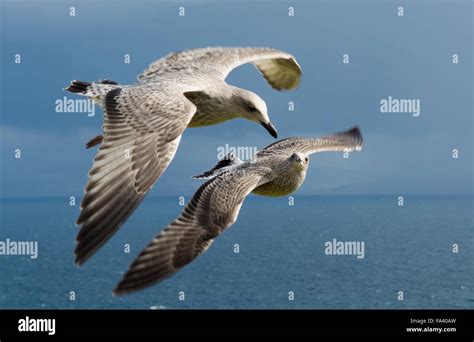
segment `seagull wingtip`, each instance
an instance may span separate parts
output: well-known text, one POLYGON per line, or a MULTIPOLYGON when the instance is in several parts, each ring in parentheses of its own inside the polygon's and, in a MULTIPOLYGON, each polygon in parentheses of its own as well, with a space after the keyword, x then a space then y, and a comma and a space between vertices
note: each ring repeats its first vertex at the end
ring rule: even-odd
POLYGON ((360 129, 357 125, 350 129, 349 132, 356 140, 356 148, 354 148, 358 151, 361 151, 363 146, 364 140, 360 129))
POLYGON ((112 291, 112 295, 115 297, 119 297, 124 295, 131 291, 129 291, 121 286, 122 281, 120 281, 112 291))

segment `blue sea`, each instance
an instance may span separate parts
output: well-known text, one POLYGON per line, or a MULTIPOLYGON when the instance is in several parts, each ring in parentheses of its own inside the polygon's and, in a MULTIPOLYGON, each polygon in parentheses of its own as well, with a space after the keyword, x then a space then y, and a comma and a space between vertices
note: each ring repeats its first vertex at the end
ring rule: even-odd
POLYGON ((79 206, 69 206, 69 198, 5 199, 0 202, 0 240, 38 241, 39 251, 37 260, 26 256, 0 256, 0 308, 65 308, 218 309, 222 308, 267 309, 474 308, 474 263, 473 196, 404 196, 404 206, 397 206, 397 196, 295 196, 293 206, 288 205, 288 198, 264 198, 249 196, 242 209, 237 223, 221 235, 207 252, 169 279, 146 290, 122 297, 113 297, 111 291, 138 252, 171 220, 182 210, 177 198, 148 198, 112 239, 80 269, 73 262, 74 241, 77 230, 74 224, 79 206), (334 239, 341 241, 364 241, 365 253, 363 260, 351 255, 325 255, 325 243, 334 239), (130 244, 130 253, 124 253, 124 244, 130 244), (235 244, 239 244, 239 253, 235 253, 235 244), (457 253, 452 252, 456 243, 457 253))

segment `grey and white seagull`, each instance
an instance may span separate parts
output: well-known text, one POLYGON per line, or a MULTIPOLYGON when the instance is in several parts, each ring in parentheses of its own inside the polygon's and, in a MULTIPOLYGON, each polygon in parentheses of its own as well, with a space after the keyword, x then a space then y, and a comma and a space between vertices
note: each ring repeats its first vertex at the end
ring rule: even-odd
POLYGON ((89 141, 87 148, 102 143, 90 170, 77 223, 80 227, 75 251, 76 263, 80 265, 90 257, 113 235, 132 213, 168 166, 175 154, 185 128, 212 125, 236 118, 244 118, 262 125, 276 139, 277 133, 268 116, 265 102, 255 93, 229 85, 224 80, 234 68, 246 63, 253 63, 272 87, 277 90, 290 90, 298 86, 301 76, 301 69, 292 55, 272 48, 204 48, 169 54, 153 63, 139 77, 136 85, 121 85, 109 80, 92 83, 75 81, 65 90, 90 97, 104 109, 103 134, 89 141))
POLYGON ((146 248, 139 254, 115 289, 114 294, 119 295, 142 289, 167 278, 182 268, 208 249, 216 237, 236 222, 241 207, 246 196, 252 193, 265 196, 285 196, 297 190, 304 181, 308 167, 309 154, 326 151, 346 151, 361 150, 363 141, 359 128, 355 127, 349 130, 320 138, 287 138, 274 143, 257 153, 254 159, 244 162, 234 157, 229 157, 222 160, 211 170, 195 177, 210 179, 198 189, 181 214, 154 238, 146 248))

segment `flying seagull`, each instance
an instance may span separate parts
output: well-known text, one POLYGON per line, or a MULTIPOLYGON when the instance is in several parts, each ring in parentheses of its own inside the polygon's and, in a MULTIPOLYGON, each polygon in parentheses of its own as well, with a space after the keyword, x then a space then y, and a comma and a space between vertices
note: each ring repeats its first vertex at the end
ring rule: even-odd
POLYGON ((195 177, 210 179, 198 189, 181 214, 154 238, 133 262, 115 289, 113 294, 120 295, 139 290, 161 281, 175 273, 209 248, 216 237, 236 221, 244 200, 249 193, 265 196, 285 196, 297 190, 304 181, 308 167, 309 154, 326 151, 346 151, 361 150, 363 141, 359 128, 355 127, 349 130, 320 138, 287 138, 274 143, 257 153, 254 159, 244 162, 232 156, 221 160, 213 169, 195 177))
POLYGON ((170 54, 152 63, 139 77, 136 85, 121 85, 109 79, 93 83, 72 81, 67 91, 87 96, 95 100, 104 109, 103 136, 97 136, 87 143, 87 147, 101 144, 90 171, 77 223, 80 229, 76 239, 75 261, 79 266, 95 253, 120 227, 132 213, 168 166, 174 156, 185 128, 212 125, 236 118, 244 118, 262 125, 276 139, 277 133, 268 116, 265 102, 255 93, 226 84, 225 79, 234 68, 246 63, 253 63, 272 87, 277 90, 290 90, 298 86, 301 76, 301 69, 292 55, 272 48, 204 48, 170 54))

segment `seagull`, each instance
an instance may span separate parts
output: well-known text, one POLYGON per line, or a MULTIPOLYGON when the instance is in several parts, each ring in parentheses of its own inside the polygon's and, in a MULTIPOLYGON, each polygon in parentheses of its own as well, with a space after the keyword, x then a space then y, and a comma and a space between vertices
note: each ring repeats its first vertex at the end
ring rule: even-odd
POLYGON ((363 139, 358 126, 349 130, 320 138, 310 138, 292 137, 275 142, 257 153, 252 160, 244 162, 232 156, 228 156, 219 162, 213 169, 195 177, 209 179, 197 191, 179 216, 155 237, 133 262, 112 293, 122 295, 148 287, 169 277, 207 250, 216 238, 227 228, 235 223, 244 200, 250 193, 269 197, 285 196, 297 190, 303 184, 308 168, 310 154, 326 151, 350 151, 362 149, 363 139))
POLYGON ((174 156, 185 128, 213 125, 236 118, 242 118, 261 124, 273 137, 277 138, 277 131, 269 119, 265 102, 257 94, 225 83, 226 76, 235 68, 246 63, 253 63, 270 85, 277 90, 290 90, 297 87, 301 78, 301 69, 292 55, 272 48, 229 48, 215 47, 190 50, 170 54, 152 63, 138 78, 138 83, 133 85, 122 85, 108 79, 92 83, 73 80, 65 90, 92 98, 104 110, 103 134, 94 138, 87 143, 87 148, 101 144, 89 173, 77 223, 80 228, 76 239, 75 262, 80 265, 90 258, 121 226, 133 212, 168 166, 174 156))

